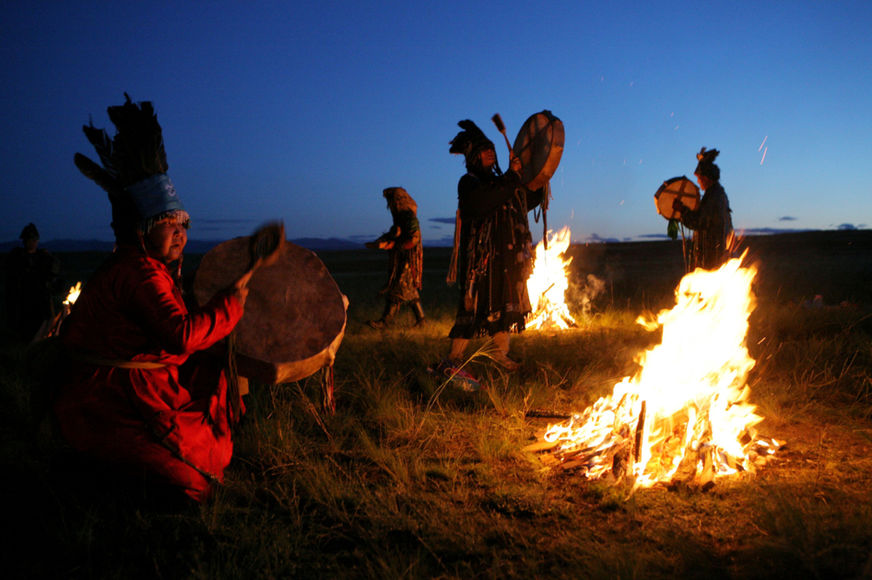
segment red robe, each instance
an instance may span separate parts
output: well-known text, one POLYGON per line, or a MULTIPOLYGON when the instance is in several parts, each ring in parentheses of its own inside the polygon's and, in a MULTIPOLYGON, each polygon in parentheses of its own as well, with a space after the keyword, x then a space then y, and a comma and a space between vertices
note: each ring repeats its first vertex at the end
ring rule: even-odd
POLYGON ((220 293, 199 311, 189 312, 165 264, 144 255, 140 249, 121 247, 90 279, 62 327, 61 337, 71 359, 54 408, 64 437, 79 451, 182 488, 186 494, 197 500, 205 499, 212 481, 221 481, 232 454, 226 383, 219 359, 189 358, 227 336, 244 313, 239 300, 229 293, 220 293), (121 361, 160 363, 159 368, 122 368, 121 361))

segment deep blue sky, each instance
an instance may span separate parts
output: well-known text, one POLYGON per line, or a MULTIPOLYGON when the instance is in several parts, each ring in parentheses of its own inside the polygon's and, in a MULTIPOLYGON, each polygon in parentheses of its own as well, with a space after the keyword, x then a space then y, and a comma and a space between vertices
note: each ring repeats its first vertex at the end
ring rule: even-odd
POLYGON ((72 161, 75 151, 94 155, 80 128, 90 119, 113 132, 105 108, 122 102, 125 90, 135 100, 153 100, 164 131, 171 176, 193 220, 191 239, 224 239, 249 233, 264 220, 284 219, 289 237, 375 238, 390 225, 381 194, 383 187, 403 185, 417 201, 426 244, 451 236, 456 206, 456 182, 464 171, 462 158, 447 153, 459 120, 470 117, 491 136, 504 168, 507 148, 489 118, 499 111, 512 139, 528 115, 547 108, 564 121, 566 138, 563 160, 553 180, 549 227, 571 226, 574 241, 602 238, 632 239, 666 232, 666 221, 655 212, 652 195, 664 179, 693 172, 700 146, 721 149, 719 163, 737 229, 871 227, 872 223, 872 42, 872 1, 717 2, 422 2, 101 2, 29 2, 6 2, 0 24, 0 119, 4 209, 0 240, 15 239, 26 222, 36 222, 44 238, 111 239, 109 203, 101 189, 78 173, 72 161))

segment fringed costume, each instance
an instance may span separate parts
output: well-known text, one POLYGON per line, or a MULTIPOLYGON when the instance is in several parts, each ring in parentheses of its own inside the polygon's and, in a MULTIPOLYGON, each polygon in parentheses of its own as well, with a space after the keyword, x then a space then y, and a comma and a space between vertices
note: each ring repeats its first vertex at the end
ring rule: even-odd
POLYGON ((524 330, 524 318, 531 310, 526 283, 531 272, 534 254, 527 213, 542 203, 545 190, 530 191, 520 181, 518 174, 511 170, 503 174, 495 163, 491 168, 484 168, 479 160, 481 152, 494 146, 470 120, 459 124, 464 130, 452 142, 451 152, 465 154, 468 172, 458 182, 458 207, 459 235, 456 248, 456 278, 461 291, 455 323, 449 334, 451 338, 469 339, 478 336, 524 330))
POLYGON ((368 246, 389 251, 389 274, 387 283, 380 293, 385 295, 385 309, 380 320, 367 322, 372 328, 383 328, 389 325, 403 304, 409 304, 416 318, 416 324, 420 325, 424 321, 425 317, 420 300, 420 291, 422 287, 423 259, 423 247, 415 200, 401 187, 384 188, 383 194, 391 212, 393 222, 391 228, 368 246))

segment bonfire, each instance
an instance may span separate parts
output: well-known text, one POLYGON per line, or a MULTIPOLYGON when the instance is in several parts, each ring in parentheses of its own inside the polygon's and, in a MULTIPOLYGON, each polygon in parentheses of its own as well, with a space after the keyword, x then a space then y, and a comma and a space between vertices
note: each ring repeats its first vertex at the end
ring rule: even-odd
POLYGON ((637 356, 639 371, 615 384, 612 394, 601 398, 582 412, 573 414, 568 421, 548 426, 543 442, 530 446, 529 450, 548 451, 559 469, 578 471, 590 480, 609 476, 619 480, 625 477, 633 478, 634 488, 677 482, 706 486, 718 477, 743 472, 754 472, 777 448, 780 442, 757 436, 756 426, 762 419, 750 403, 746 378, 755 364, 745 345, 749 317, 755 305, 751 285, 757 269, 742 266, 743 257, 730 260, 716 271, 697 270, 685 276, 677 287, 675 307, 660 312, 654 320, 638 319, 649 330, 662 329, 662 342, 637 356))
POLYGON ((526 322, 526 329, 567 329, 576 325, 576 321, 571 314, 565 300, 565 295, 568 288, 567 270, 571 262, 571 258, 566 258, 565 253, 571 243, 570 229, 566 226, 552 236, 550 232, 546 233, 548 244, 544 238, 535 248, 535 258, 533 271, 527 282, 527 287, 531 302, 532 310, 526 322))

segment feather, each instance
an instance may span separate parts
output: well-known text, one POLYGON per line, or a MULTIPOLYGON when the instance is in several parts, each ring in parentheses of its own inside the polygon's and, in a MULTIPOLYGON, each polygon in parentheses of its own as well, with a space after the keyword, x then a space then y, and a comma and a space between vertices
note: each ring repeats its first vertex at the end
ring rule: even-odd
POLYGON ((78 169, 87 177, 95 182, 109 194, 111 200, 118 192, 118 188, 116 180, 102 167, 81 153, 76 153, 74 157, 74 162, 78 169))
POLYGON ((113 141, 113 159, 117 167, 122 186, 130 185, 154 175, 167 172, 168 167, 161 129, 151 103, 145 102, 138 104, 132 102, 129 96, 125 93, 126 102, 119 106, 114 106, 107 109, 110 119, 116 127, 117 132, 113 141))
POLYGON ((83 126, 82 128, 88 140, 94 147, 105 170, 111 175, 116 176, 112 160, 113 152, 112 141, 104 129, 99 129, 93 126, 93 121, 89 119, 89 125, 83 126))
POLYGON ((74 159, 77 166, 82 173, 94 181, 113 196, 121 189, 154 175, 167 172, 168 167, 161 129, 151 102, 134 103, 128 94, 124 92, 125 102, 121 105, 107 107, 109 119, 115 125, 116 133, 111 140, 105 129, 95 128, 92 121, 83 127, 83 131, 98 155, 102 168, 82 154, 77 154, 74 159))
POLYGON ((701 162, 709 163, 713 163, 719 154, 719 151, 716 149, 707 150, 706 147, 702 147, 700 151, 697 155, 697 160, 701 162))
POLYGON ((451 147, 449 150, 450 153, 462 154, 466 157, 475 148, 484 145, 494 146, 492 143, 475 123, 468 119, 466 119, 458 122, 458 126, 465 130, 457 134, 454 139, 450 142, 451 147))

